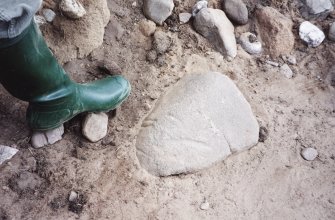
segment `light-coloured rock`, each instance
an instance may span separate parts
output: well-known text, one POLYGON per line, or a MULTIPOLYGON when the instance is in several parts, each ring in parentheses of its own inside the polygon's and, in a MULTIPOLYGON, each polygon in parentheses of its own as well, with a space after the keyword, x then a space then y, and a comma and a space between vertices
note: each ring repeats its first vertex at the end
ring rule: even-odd
POLYGON ((200 205, 200 209, 203 210, 208 210, 210 206, 210 204, 206 201, 204 202, 200 205))
POLYGON ((192 15, 193 17, 196 16, 197 13, 203 9, 207 8, 208 6, 208 1, 206 0, 199 0, 201 1, 197 1, 195 5, 192 8, 192 15))
POLYGON ((159 176, 165 176, 183 173, 191 173, 210 166, 215 163, 224 159, 233 153, 246 150, 257 144, 259 135, 259 126, 249 104, 233 82, 227 77, 220 73, 212 72, 186 75, 159 100, 149 116, 143 121, 141 130, 138 135, 136 144, 137 150, 137 156, 142 166, 150 173, 159 176))
POLYGON ((76 199, 77 201, 78 195, 79 194, 74 191, 71 191, 69 195, 68 201, 69 200, 70 202, 74 202, 76 199))
POLYGON ((142 20, 139 24, 139 29, 143 35, 148 37, 154 34, 156 30, 156 25, 153 21, 149 20, 142 20))
POLYGON ((69 18, 74 19, 78 19, 82 17, 86 14, 86 11, 82 4, 77 0, 62 0, 60 3, 59 7, 62 13, 63 14, 69 18))
POLYGON ((269 60, 266 60, 265 63, 270 65, 273 66, 278 67, 279 65, 279 63, 269 60))
POLYGON ((224 11, 229 19, 233 22, 240 25, 243 25, 248 23, 248 10, 246 6, 243 2, 242 0, 223 0, 222 2, 222 6, 224 11))
POLYGON ((281 55, 285 55, 289 54, 293 49, 295 40, 294 36, 292 32, 293 22, 288 18, 279 12, 275 9, 270 7, 264 7, 256 10, 256 15, 257 23, 259 30, 262 42, 263 42, 264 50, 270 54, 274 58, 275 58, 281 55))
POLYGON ((331 1, 329 0, 305 0, 305 3, 308 8, 310 14, 314 14, 314 15, 326 12, 329 12, 333 10, 334 9, 331 1))
POLYGON ((288 55, 286 58, 286 60, 289 64, 294 65, 298 64, 297 63, 296 57, 291 55, 288 55))
POLYGON ((42 13, 47 22, 52 22, 56 16, 55 12, 53 10, 49 9, 44 9, 43 8, 42 13))
POLYGON ((33 132, 31 139, 31 143, 34 148, 41 148, 41 147, 56 143, 58 141, 62 139, 62 135, 64 134, 64 127, 62 124, 60 127, 53 129, 52 129, 45 131, 37 131, 33 132))
POLYGON ((184 24, 188 22, 189 22, 190 18, 191 20, 192 15, 191 13, 183 12, 184 13, 180 13, 179 16, 179 20, 180 24, 184 24))
POLYGON ((281 66, 280 69, 280 73, 284 75, 285 76, 290 79, 291 78, 293 77, 293 72, 290 67, 286 64, 285 64, 281 66))
POLYGON ((34 18, 34 20, 38 26, 41 26, 47 23, 46 19, 42 16, 38 15, 35 15, 34 18))
POLYGON ((318 155, 318 153, 316 149, 312 148, 308 147, 310 148, 306 148, 301 151, 301 154, 304 159, 308 161, 312 161, 316 159, 318 155))
POLYGON ((247 32, 242 34, 241 33, 240 39, 240 43, 243 49, 247 52, 251 54, 260 54, 262 51, 262 46, 261 42, 259 42, 257 38, 253 33, 247 32))
POLYGON ((325 38, 325 34, 319 28, 308 21, 303 21, 305 22, 302 22, 299 28, 299 35, 302 40, 306 42, 309 46, 313 47, 317 47, 318 46, 322 43, 325 38))
POLYGON ((104 113, 89 113, 84 120, 82 128, 82 133, 88 140, 92 142, 96 142, 100 140, 106 136, 107 135, 108 125, 108 116, 104 113))
POLYGON ((205 8, 200 11, 195 17, 194 22, 194 26, 197 32, 198 32, 209 40, 216 48, 220 53, 227 55, 229 59, 235 58, 237 54, 237 48, 235 36, 234 31, 234 27, 225 14, 222 10, 209 8, 205 8))
POLYGON ((330 40, 335 41, 335 22, 333 22, 330 27, 329 29, 329 33, 328 36, 330 40))
POLYGON ((2 145, 0 145, 0 165, 1 165, 7 160, 11 159, 18 151, 17 149, 10 147, 2 145))
POLYGON ((143 10, 145 15, 151 20, 160 25, 162 25, 165 20, 172 14, 172 9, 173 11, 174 5, 173 0, 144 0, 143 5, 143 10))

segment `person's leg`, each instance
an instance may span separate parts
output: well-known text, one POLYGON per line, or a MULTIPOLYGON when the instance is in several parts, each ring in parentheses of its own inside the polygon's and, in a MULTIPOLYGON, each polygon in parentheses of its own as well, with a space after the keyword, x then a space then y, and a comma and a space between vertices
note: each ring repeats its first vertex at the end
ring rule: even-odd
MULTIPOLYGON (((0 39, 0 82, 12 95, 22 100, 30 102, 27 112, 27 120, 30 127, 34 130, 45 131, 57 128, 78 114, 82 112, 88 111, 92 112, 107 111, 114 109, 126 99, 130 91, 130 85, 128 81, 121 76, 110 77, 90 83, 81 85, 71 81, 63 69, 58 63, 47 46, 37 26, 31 18, 27 27, 23 29, 19 28, 25 26, 26 21, 15 16, 15 22, 6 16, 6 12, 0 3, 0 16, 5 17, 2 21, 8 25, 13 24, 19 21, 20 25, 16 26, 14 33, 20 32, 18 35, 14 34, 7 38, 0 39)), ((24 17, 32 11, 19 10, 24 17)))

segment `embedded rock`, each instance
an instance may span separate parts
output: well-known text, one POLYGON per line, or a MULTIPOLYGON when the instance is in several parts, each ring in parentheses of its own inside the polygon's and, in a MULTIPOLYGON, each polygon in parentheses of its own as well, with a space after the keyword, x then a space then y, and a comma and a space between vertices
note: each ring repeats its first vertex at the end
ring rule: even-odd
POLYGON ((318 46, 322 43, 325 38, 325 35, 319 28, 308 21, 305 21, 300 25, 299 30, 299 35, 302 40, 306 42, 309 46, 313 47, 317 47, 318 46))
POLYGON ((165 20, 172 14, 172 9, 173 11, 174 5, 173 0, 144 0, 143 9, 145 15, 151 20, 160 25, 162 25, 165 20))
POLYGON ((32 135, 31 139, 31 143, 34 148, 41 148, 41 147, 53 144, 62 139, 62 135, 64 134, 64 127, 62 124, 60 127, 53 129, 52 129, 45 131, 35 131, 32 135))
POLYGON ((186 23, 191 19, 192 15, 191 13, 184 12, 179 14, 179 18, 180 24, 184 24, 186 23))
POLYGON ((335 41, 335 22, 333 22, 330 27, 328 36, 330 40, 335 41))
POLYGON ((271 7, 264 7, 256 10, 256 16, 261 38, 265 46, 264 48, 273 58, 277 57, 281 55, 286 55, 290 53, 293 49, 295 40, 294 36, 292 32, 293 22, 275 9, 271 7))
POLYGON ((234 23, 241 25, 247 24, 248 22, 248 10, 246 6, 243 2, 242 0, 223 0, 222 4, 223 8, 224 11, 229 19, 234 23))
POLYGON ((197 13, 201 10, 208 7, 208 1, 206 0, 199 0, 201 1, 197 1, 197 2, 192 8, 192 15, 193 17, 196 16, 197 13))
POLYGON ((210 41, 216 48, 220 53, 227 55, 229 59, 235 58, 237 54, 237 47, 234 32, 234 27, 225 14, 222 10, 209 8, 205 8, 200 11, 195 17, 194 22, 194 26, 197 32, 198 32, 210 41))
POLYGON ((210 72, 201 74, 191 74, 184 77, 163 96, 157 103, 151 114, 143 121, 141 130, 138 135, 136 144, 137 150, 137 156, 142 167, 152 174, 159 176, 165 176, 183 173, 191 173, 210 166, 216 162, 221 161, 233 153, 240 152, 248 149, 258 143, 259 133, 259 126, 249 104, 236 86, 228 77, 216 72, 210 72))
POLYGON ((86 117, 83 123, 82 132, 82 133, 88 140, 92 142, 96 142, 100 140, 106 136, 107 135, 108 125, 108 116, 104 113, 91 113, 86 116, 86 117))
POLYGON ((262 52, 262 46, 261 42, 258 41, 257 37, 253 34, 249 32, 248 32, 241 34, 240 39, 240 43, 243 49, 250 54, 258 54, 262 52))
POLYGON ((11 147, 0 145, 0 165, 4 163, 7 160, 11 159, 18 151, 17 149, 11 147))
POLYGON ((306 19, 318 17, 322 16, 325 18, 334 8, 332 3, 331 0, 304 0, 305 8, 302 14, 306 19))
POLYGON ((86 14, 86 11, 82 4, 79 1, 75 0, 62 0, 59 6, 60 9, 63 14, 69 18, 74 19, 78 19, 82 17, 86 14))

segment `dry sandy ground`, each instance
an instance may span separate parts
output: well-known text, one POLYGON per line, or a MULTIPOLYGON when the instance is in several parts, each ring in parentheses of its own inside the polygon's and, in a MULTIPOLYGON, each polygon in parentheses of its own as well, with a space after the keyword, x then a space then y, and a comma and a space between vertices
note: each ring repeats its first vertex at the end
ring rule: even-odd
MULTIPOLYGON (((232 62, 225 61, 189 24, 179 26, 180 32, 169 32, 174 43, 165 57, 165 65, 151 64, 146 61, 146 54, 152 45, 152 39, 141 35, 136 24, 144 18, 139 5, 131 8, 132 1, 110 0, 111 21, 106 28, 104 44, 85 59, 75 59, 67 65, 70 76, 78 81, 88 81, 105 76, 92 68, 97 60, 107 58, 119 64, 124 74, 131 82, 133 88, 131 96, 117 111, 116 116, 110 114, 109 131, 107 137, 97 143, 90 143, 81 136, 81 115, 67 123, 64 139, 51 147, 35 150, 29 145, 29 131, 25 123, 25 110, 26 104, 13 98, 2 89, 0 99, 0 144, 15 145, 21 150, 7 165, 0 167, 0 219, 314 219, 335 219, 335 90, 331 83, 331 68, 335 60, 334 43, 327 40, 317 49, 308 48, 297 38, 294 54, 299 62, 291 68, 295 71, 294 79, 288 79, 279 73, 277 68, 263 63, 264 57, 252 57, 239 48, 237 58, 232 62), (141 168, 136 157, 136 136, 143 120, 159 96, 185 74, 210 70, 219 71, 233 79, 250 103, 260 125, 267 128, 268 136, 264 143, 260 143, 250 150, 233 156, 205 170, 192 174, 160 178, 149 175, 141 168), (305 161, 299 154, 306 146, 318 149, 319 157, 313 162, 305 161), (79 192, 81 200, 76 204, 68 203, 68 196, 71 190, 79 192), (121 39, 115 39, 115 24, 119 24, 125 31, 121 39), (200 205, 207 200, 210 206, 207 210, 201 210, 200 205), (30 186, 21 190, 19 183, 30 186), (24 183, 25 178, 31 182, 24 183), (123 17, 120 11, 126 13, 123 17)), ((184 1, 177 8, 176 13, 189 9, 195 1, 184 1)), ((250 27, 238 27, 237 35, 250 27)), ((290 12, 281 7, 282 12, 290 17, 290 12)), ((319 22, 325 26, 333 20, 319 22)), ((166 32, 169 27, 160 27, 166 32)))

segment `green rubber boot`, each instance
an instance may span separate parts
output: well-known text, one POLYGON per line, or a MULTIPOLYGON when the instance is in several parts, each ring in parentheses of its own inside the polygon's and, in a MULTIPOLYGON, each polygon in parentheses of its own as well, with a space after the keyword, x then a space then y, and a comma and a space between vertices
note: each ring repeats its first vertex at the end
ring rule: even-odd
POLYGON ((121 76, 109 77, 86 84, 78 84, 72 81, 54 57, 45 42, 40 31, 33 21, 30 26, 21 34, 17 37, 13 39, 0 39, 0 82, 11 94, 19 99, 29 102, 29 106, 26 115, 29 126, 34 130, 46 130, 55 128, 82 112, 105 112, 114 109, 122 103, 128 96, 130 92, 130 85, 128 81, 121 76))

